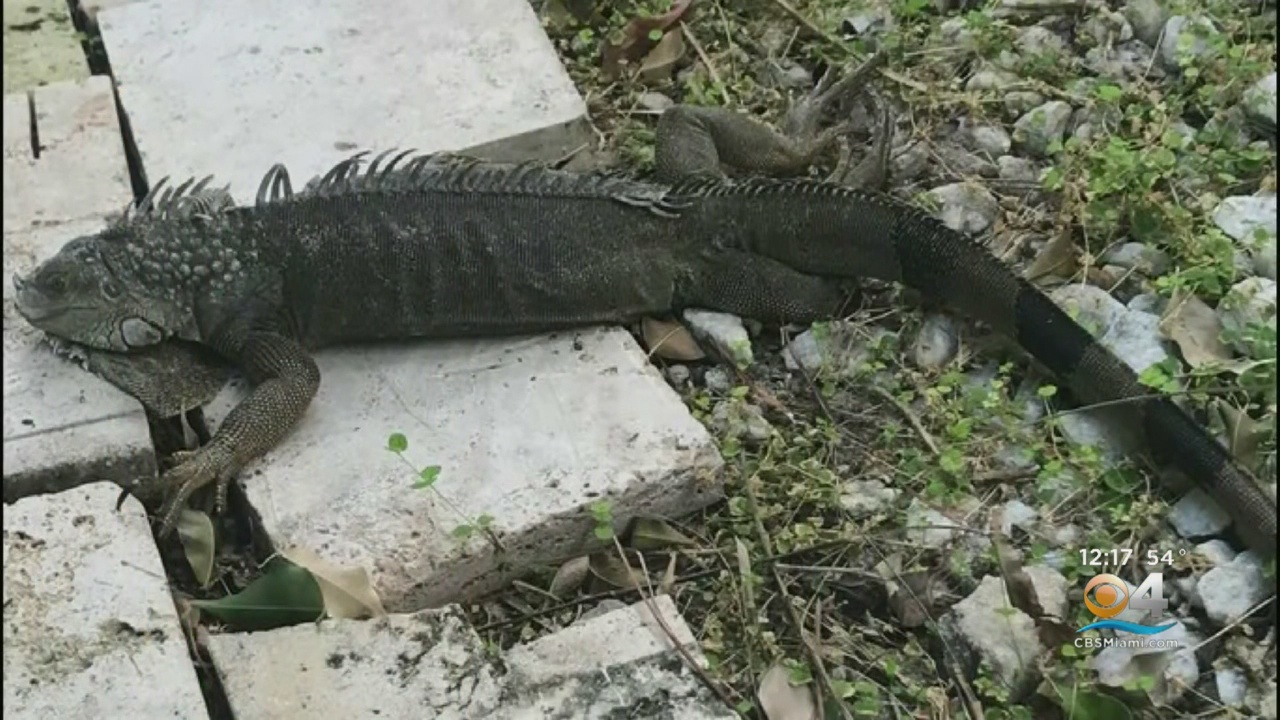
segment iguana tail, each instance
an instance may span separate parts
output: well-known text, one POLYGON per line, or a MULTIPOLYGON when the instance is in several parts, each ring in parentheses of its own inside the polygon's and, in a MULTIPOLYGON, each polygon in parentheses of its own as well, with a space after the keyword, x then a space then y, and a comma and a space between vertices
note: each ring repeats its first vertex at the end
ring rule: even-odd
POLYGON ((799 271, 825 276, 868 277, 899 282, 957 308, 1009 336, 1058 376, 1082 405, 1107 405, 1126 425, 1139 430, 1154 460, 1170 463, 1196 481, 1233 516, 1239 533, 1251 547, 1269 557, 1276 552, 1276 506, 1255 480, 1236 464, 1225 448, 1175 403, 1140 384, 1134 371, 1102 345, 1051 300, 972 239, 949 228, 920 209, 890 197, 812 181, 751 180, 730 185, 695 181, 675 188, 677 194, 699 195, 704 211, 692 215, 716 220, 716 227, 703 229, 724 246, 737 247, 772 258, 799 271), (722 211, 710 207, 724 202, 722 211))

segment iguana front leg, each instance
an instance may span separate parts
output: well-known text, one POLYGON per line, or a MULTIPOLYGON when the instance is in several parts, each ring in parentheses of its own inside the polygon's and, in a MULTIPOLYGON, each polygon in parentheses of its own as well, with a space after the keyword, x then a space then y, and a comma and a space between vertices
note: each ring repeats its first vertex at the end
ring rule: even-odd
POLYGON ((194 450, 174 454, 175 466, 167 471, 154 483, 137 488, 136 492, 143 497, 168 493, 160 514, 160 535, 168 534, 175 527, 179 512, 194 492, 213 481, 217 483, 217 511, 224 509, 227 486, 243 467, 278 445, 302 417, 319 387, 320 374, 314 359, 296 340, 276 332, 253 332, 238 336, 214 338, 213 346, 243 367, 255 387, 249 396, 232 410, 207 444, 194 450))

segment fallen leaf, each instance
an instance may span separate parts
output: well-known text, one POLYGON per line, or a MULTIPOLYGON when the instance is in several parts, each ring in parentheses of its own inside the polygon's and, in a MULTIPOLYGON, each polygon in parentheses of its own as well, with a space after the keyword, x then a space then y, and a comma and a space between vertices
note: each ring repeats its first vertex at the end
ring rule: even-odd
POLYGON ((302 547, 293 547, 280 551, 281 556, 312 573, 323 597, 324 609, 329 617, 354 619, 381 616, 386 614, 366 569, 359 566, 341 566, 322 558, 312 550, 302 547))
POLYGON ((695 541, 679 532, 663 519, 643 516, 634 518, 629 537, 629 546, 638 550, 653 550, 666 548, 672 546, 695 546, 695 541))
POLYGON ((180 512, 176 529, 186 558, 201 588, 208 587, 213 578, 213 572, 216 549, 215 531, 211 518, 205 513, 184 507, 180 512))
POLYGON ((1026 279, 1041 285, 1074 276, 1079 271, 1078 252, 1069 232, 1060 232, 1044 246, 1025 271, 1026 279))
POLYGON ((645 55, 640 64, 639 71, 641 77, 644 81, 654 83, 669 79, 673 72, 676 65, 685 56, 686 50, 682 33, 675 31, 666 33, 653 49, 645 55))
POLYGON ((267 563, 264 574, 238 593, 215 600, 191 600, 190 605, 233 628, 254 631, 264 630, 317 621, 325 615, 324 599, 318 582, 310 571, 282 557, 274 557, 267 563))
POLYGON ((1224 363, 1232 360, 1232 354, 1221 339, 1222 327, 1217 313, 1192 292, 1180 290, 1175 293, 1159 323, 1159 331, 1178 346, 1184 359, 1191 367, 1196 368, 1212 363, 1224 363))
POLYGON ((632 588, 637 587, 637 581, 644 585, 648 584, 641 568, 628 568, 627 564, 620 559, 615 552, 599 552, 590 556, 589 567, 593 576, 613 588, 632 588))
POLYGON ((646 316, 641 322, 642 336, 651 353, 663 359, 681 362, 698 361, 707 356, 687 329, 680 322, 660 320, 646 316))
POLYGON ((789 672, 782 664, 774 664, 760 679, 757 696, 762 711, 768 720, 817 720, 817 707, 809 686, 793 686, 789 680, 789 672))
POLYGON ((1228 447, 1233 456, 1246 467, 1256 469, 1258 465, 1260 447, 1275 433, 1275 426, 1260 422, 1254 419, 1245 412, 1220 399, 1215 399, 1210 406, 1211 411, 1216 414, 1224 429, 1228 447))
POLYGON ((677 553, 669 553, 669 560, 668 565, 659 583, 657 592, 660 594, 670 594, 674 587, 676 576, 677 561, 678 557, 677 553))
POLYGON ((625 65, 638 62, 650 52, 662 38, 653 36, 657 34, 664 34, 673 26, 682 20, 689 21, 692 17, 692 0, 676 0, 669 11, 661 15, 653 17, 637 17, 629 21, 622 31, 618 41, 606 43, 602 49, 602 67, 605 75, 610 79, 615 79, 621 76, 625 65))
POLYGON ((1058 703, 1068 717, 1074 720, 1130 720, 1132 714, 1125 703, 1117 698, 1076 685, 1055 685, 1058 703))
POLYGON ((582 586, 590 571, 590 556, 581 556, 570 560, 562 564, 557 570, 550 583, 549 592, 555 596, 563 598, 575 592, 582 586))

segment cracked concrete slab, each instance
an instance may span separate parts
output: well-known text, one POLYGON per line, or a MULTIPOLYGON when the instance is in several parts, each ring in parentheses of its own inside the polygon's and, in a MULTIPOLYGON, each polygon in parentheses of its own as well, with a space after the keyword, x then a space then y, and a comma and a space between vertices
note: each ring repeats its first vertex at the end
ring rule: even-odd
POLYGON ((25 0, 21 2, 10 0, 3 4, 3 60, 4 68, 3 87, 6 94, 21 91, 54 82, 83 80, 89 76, 89 69, 69 13, 66 0, 25 0))
POLYGON ((643 710, 643 717, 667 717, 685 720, 716 720, 737 717, 705 688, 672 643, 679 642, 694 662, 705 663, 686 623, 668 596, 657 596, 651 607, 642 602, 588 619, 506 652, 500 666, 489 659, 481 640, 456 606, 364 621, 336 620, 257 633, 211 634, 205 642, 238 720, 272 720, 298 717, 320 710, 331 717, 402 717, 528 719, 551 717, 599 718, 643 710))
POLYGON ((144 0, 102 10, 97 18, 149 180, 214 175, 241 204, 250 201, 270 164, 283 161, 297 187, 357 151, 414 148, 423 151, 478 149, 484 154, 511 160, 559 158, 590 139, 585 106, 528 3, 523 0, 455 0, 439 2, 338 0, 308 5, 304 13, 288 0, 224 0, 213 13, 202 0, 144 0))
POLYGON ((4 611, 3 696, 6 716, 44 720, 48 718, 208 718, 207 712, 158 555, 142 507, 131 498, 119 513, 113 507, 118 488, 111 483, 94 483, 60 493, 27 498, 5 508, 3 520, 4 611))
POLYGON ((155 459, 145 418, 139 403, 69 362, 56 358, 40 342, 41 335, 16 314, 13 304, 12 274, 28 271, 74 237, 99 231, 107 215, 120 211, 132 198, 110 80, 102 76, 83 81, 59 83, 36 89, 31 96, 35 111, 34 137, 26 94, 6 95, 3 146, 4 178, 4 413, 4 501, 36 493, 56 491, 99 479, 123 481, 155 473, 155 459))
MULTIPOLYGON (((535 563, 553 562, 599 546, 586 506, 599 498, 611 501, 618 530, 636 513, 678 517, 720 497, 720 457, 704 427, 694 419, 626 332, 616 328, 588 328, 580 331, 526 338, 436 342, 323 351, 317 355, 322 377, 320 392, 298 428, 268 456, 242 473, 247 498, 260 514, 263 528, 278 546, 302 545, 338 563, 367 566, 388 610, 412 611, 495 590, 535 563), (486 514, 505 551, 497 552, 481 532, 464 543, 452 536, 455 528, 486 514), (418 469, 439 466, 434 490, 414 489, 418 469), (402 459, 385 449, 391 433, 404 433, 409 443, 402 459)), ((220 420, 244 393, 236 387, 223 393, 208 414, 220 420)))

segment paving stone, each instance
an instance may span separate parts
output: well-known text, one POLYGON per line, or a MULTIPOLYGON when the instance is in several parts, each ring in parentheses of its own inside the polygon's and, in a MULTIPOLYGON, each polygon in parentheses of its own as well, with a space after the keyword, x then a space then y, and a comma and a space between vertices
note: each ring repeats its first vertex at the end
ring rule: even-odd
POLYGON ((142 507, 131 498, 120 512, 115 511, 116 485, 96 483, 54 495, 27 498, 5 508, 3 520, 4 611, 3 694, 6 718, 208 718, 205 705, 142 507))
POLYGON ((65 0, 6 0, 3 7, 4 39, 3 63, 4 73, 3 87, 5 94, 22 91, 52 82, 81 80, 89 76, 89 67, 72 23, 65 0))
POLYGON ((116 79, 149 178, 215 175, 241 203, 252 200, 262 176, 273 162, 283 162, 298 186, 358 150, 403 147, 426 151, 480 148, 483 154, 510 159, 548 159, 561 156, 590 139, 585 107, 526 0, 441 0, 437 2, 338 0, 309 5, 304 13, 287 0, 224 0, 212 14, 203 0, 145 0, 103 10, 97 15, 116 79))
MULTIPOLYGON (((205 641, 237 720, 283 720, 322 711, 325 717, 405 717, 518 719, 551 717, 612 717, 630 709, 645 708, 644 717, 701 718, 733 718, 697 681, 643 602, 578 624, 509 651, 502 660, 503 671, 488 660, 481 641, 455 606, 409 614, 396 614, 370 621, 330 620, 266 632, 210 635, 205 641)), ((673 635, 697 662, 703 661, 689 629, 668 597, 662 595, 653 601, 673 635)))
POLYGON ((36 493, 55 491, 98 479, 122 481, 155 473, 155 461, 145 417, 136 401, 39 345, 40 334, 18 316, 13 306, 12 274, 29 270, 74 237, 100 230, 106 214, 120 210, 130 199, 131 191, 108 78, 94 77, 82 83, 59 83, 33 91, 41 153, 34 156, 26 95, 6 95, 4 130, 4 404, 3 423, 4 501, 36 493), (23 108, 19 119, 10 118, 16 108, 23 108))
POLYGON ((496 673, 487 660, 482 643, 455 606, 443 610, 391 615, 370 621, 332 620, 263 632, 209 635, 204 641, 237 720, 280 720, 305 717, 360 718, 474 718, 493 707, 497 696, 496 673))
MULTIPOLYGON (((318 353, 322 379, 320 390, 300 425, 283 443, 242 475, 248 499, 261 515, 262 526, 277 545, 303 545, 338 563, 367 566, 388 610, 411 611, 494 590, 532 565, 570 557, 598 544, 586 506, 597 499, 609 498, 619 529, 635 513, 679 516, 705 506, 720 496, 720 458, 708 435, 623 329, 589 328, 582 331, 529 338, 439 342, 329 350, 318 353), (464 520, 459 513, 472 518, 489 514, 507 552, 496 556, 482 536, 463 544, 450 535, 464 520), (417 467, 440 466, 434 491, 413 489, 417 467), (408 438, 408 464, 385 449, 389 435, 399 432, 408 438)), ((207 414, 218 422, 243 395, 236 388, 222 394, 207 414)))
POLYGON ((554 717, 578 718, 633 717, 660 717, 687 720, 733 719, 739 716, 723 705, 700 681, 671 643, 674 638, 697 663, 706 663, 689 628, 667 595, 653 598, 654 609, 642 602, 579 622, 550 635, 511 649, 502 659, 508 673, 503 679, 501 706, 486 718, 512 720, 554 717), (654 617, 655 609, 666 629, 654 617))
POLYGON ((38 226, 89 218, 101 218, 120 211, 133 198, 110 79, 99 75, 81 82, 63 82, 36 89, 33 93, 35 112, 35 132, 40 148, 38 156, 33 153, 28 113, 23 110, 10 119, 11 109, 26 101, 20 96, 5 96, 3 225, 5 234, 23 231, 38 226))

